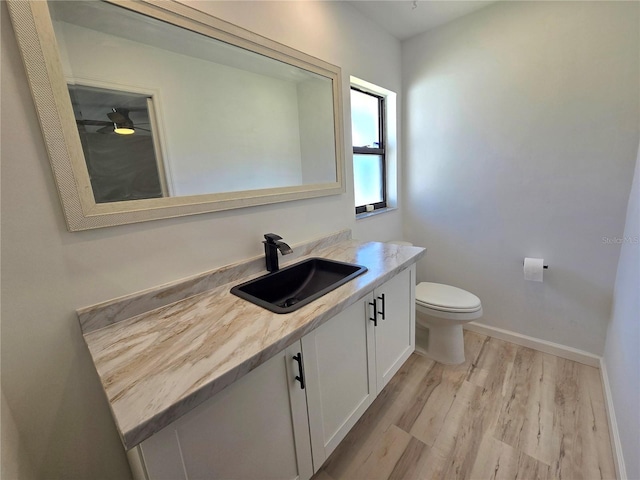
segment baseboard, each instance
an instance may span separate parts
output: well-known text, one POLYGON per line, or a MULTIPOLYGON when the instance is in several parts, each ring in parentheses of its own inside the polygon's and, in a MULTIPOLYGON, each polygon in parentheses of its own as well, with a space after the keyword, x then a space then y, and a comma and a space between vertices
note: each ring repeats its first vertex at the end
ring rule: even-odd
POLYGON ((626 468, 622 451, 621 443, 612 397, 605 360, 601 357, 600 362, 600 369, 606 410, 608 418, 611 446, 612 446, 617 479, 623 480, 627 480, 626 468))
POLYGON ((503 340, 522 346, 530 348, 590 366, 600 368, 600 361, 601 357, 581 350, 555 343, 520 334, 518 333, 474 322, 470 322, 464 325, 464 329, 503 340))

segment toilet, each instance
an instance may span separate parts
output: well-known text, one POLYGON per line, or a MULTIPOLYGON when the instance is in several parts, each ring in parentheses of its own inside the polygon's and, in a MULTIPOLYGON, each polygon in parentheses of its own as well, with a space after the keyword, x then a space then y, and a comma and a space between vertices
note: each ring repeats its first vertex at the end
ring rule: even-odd
MULTIPOLYGON (((452 286, 438 283, 422 282, 416 286, 416 351, 425 355, 441 363, 450 365, 463 363, 465 359, 464 353, 463 324, 481 317, 483 313, 480 299, 475 295, 465 290, 452 286)), ((392 241, 389 243, 412 246, 410 242, 392 241)))
POLYGON ((426 342, 418 340, 426 336, 416 334, 416 349, 431 358, 443 364, 459 364, 465 361, 464 351, 463 330, 462 325, 482 316, 482 307, 480 299, 473 294, 457 287, 438 283, 422 282, 416 286, 416 329, 422 327, 427 329, 426 342))

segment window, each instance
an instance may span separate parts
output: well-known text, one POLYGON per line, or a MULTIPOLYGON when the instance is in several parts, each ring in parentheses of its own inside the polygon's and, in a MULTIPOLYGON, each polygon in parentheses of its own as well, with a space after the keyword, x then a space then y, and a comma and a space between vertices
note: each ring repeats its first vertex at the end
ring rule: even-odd
POLYGON ((386 154, 385 97, 352 87, 351 92, 352 132, 354 172, 354 182, 356 214, 387 207, 386 170, 386 154))

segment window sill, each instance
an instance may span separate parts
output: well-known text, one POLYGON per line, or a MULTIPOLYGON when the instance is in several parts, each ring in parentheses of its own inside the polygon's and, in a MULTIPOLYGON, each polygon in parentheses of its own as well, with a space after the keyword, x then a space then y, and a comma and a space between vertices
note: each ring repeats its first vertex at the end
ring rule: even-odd
POLYGON ((398 210, 398 208, 396 207, 385 207, 387 208, 382 208, 369 212, 364 212, 356 214, 356 220, 367 218, 381 214, 398 210))

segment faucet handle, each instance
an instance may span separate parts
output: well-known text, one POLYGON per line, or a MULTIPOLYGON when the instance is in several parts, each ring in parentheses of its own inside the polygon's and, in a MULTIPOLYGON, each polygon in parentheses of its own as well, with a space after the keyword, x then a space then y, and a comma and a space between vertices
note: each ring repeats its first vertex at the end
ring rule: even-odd
POLYGON ((278 235, 273 233, 266 233, 268 234, 264 234, 264 237, 268 243, 273 243, 274 245, 277 241, 282 239, 283 238, 278 235))

